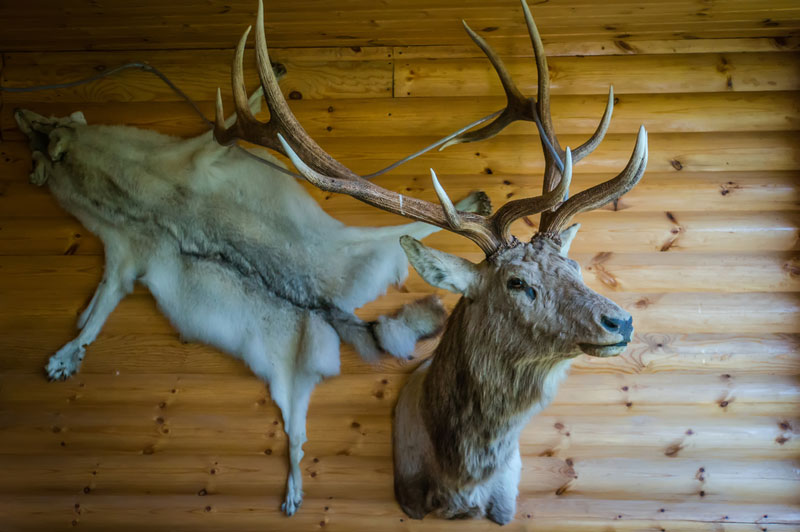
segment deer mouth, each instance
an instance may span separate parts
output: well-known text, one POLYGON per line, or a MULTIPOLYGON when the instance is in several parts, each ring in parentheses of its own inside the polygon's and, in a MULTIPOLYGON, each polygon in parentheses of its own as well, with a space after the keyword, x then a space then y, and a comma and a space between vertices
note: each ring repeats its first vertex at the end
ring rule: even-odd
POLYGON ((610 357, 620 355, 626 348, 629 342, 625 341, 614 344, 609 344, 603 345, 582 343, 578 344, 579 347, 585 354, 596 357, 610 357))

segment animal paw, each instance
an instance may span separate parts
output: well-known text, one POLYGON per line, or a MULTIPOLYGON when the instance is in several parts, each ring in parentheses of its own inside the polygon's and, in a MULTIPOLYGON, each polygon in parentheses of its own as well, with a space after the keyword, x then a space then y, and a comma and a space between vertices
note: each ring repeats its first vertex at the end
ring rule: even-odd
POLYGON ((290 475, 287 485, 287 493, 285 501, 281 504, 281 510, 288 516, 294 515, 301 505, 303 498, 302 489, 294 483, 290 475))
POLYGON ((50 359, 45 369, 50 380, 63 380, 77 372, 83 359, 85 352, 84 346, 77 346, 70 342, 63 347, 55 354, 50 359))

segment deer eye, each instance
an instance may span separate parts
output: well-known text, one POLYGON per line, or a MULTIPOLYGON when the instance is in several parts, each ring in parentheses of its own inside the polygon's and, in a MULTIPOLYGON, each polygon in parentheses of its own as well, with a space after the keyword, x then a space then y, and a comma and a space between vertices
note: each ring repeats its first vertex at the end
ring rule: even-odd
POLYGON ((536 290, 532 287, 527 285, 525 282, 518 278, 512 278, 508 280, 507 285, 508 288, 514 290, 524 290, 525 294, 532 300, 536 300, 537 296, 536 290))
POLYGON ((517 278, 511 278, 507 283, 507 287, 510 289, 517 290, 521 289, 525 287, 525 284, 521 279, 517 278))

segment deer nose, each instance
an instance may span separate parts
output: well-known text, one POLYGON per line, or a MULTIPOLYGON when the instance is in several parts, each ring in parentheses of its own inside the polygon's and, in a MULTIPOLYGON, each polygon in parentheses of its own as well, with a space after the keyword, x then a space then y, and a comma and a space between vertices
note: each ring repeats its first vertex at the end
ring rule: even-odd
POLYGON ((607 316, 601 316, 601 323, 604 328, 610 332, 620 334, 623 338, 625 342, 629 342, 631 339, 631 334, 633 329, 632 324, 632 317, 625 319, 618 318, 607 316))

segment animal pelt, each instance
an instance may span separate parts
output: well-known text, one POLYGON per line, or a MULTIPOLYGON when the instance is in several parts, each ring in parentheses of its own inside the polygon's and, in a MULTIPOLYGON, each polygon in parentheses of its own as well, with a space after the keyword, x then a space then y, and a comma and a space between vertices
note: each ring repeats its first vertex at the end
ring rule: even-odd
MULTIPOLYGON (((65 379, 78 370, 87 345, 95 339, 109 314, 137 281, 145 285, 183 338, 207 343, 243 360, 255 374, 269 384, 271 396, 281 410, 290 442, 290 467, 284 511, 293 515, 302 500, 300 462, 305 435, 305 417, 312 388, 322 378, 339 374, 339 341, 352 343, 364 359, 373 360, 383 353, 402 358, 412 355, 416 341, 441 329, 445 312, 437 298, 427 298, 408 305, 395 314, 366 323, 355 316, 354 310, 384 293, 388 285, 401 283, 407 275, 407 259, 397 239, 403 234, 421 238, 439 229, 422 223, 380 228, 349 227, 327 215, 295 179, 264 166, 236 147, 219 146, 209 132, 188 140, 124 126, 89 126, 80 112, 65 118, 47 118, 23 109, 14 113, 19 127, 29 137, 34 167, 30 177, 35 185, 47 185, 62 206, 104 242, 106 262, 103 279, 78 323, 81 333, 52 356, 45 370, 51 379, 65 379)), ((488 211, 488 199, 481 193, 475 193, 458 205, 462 210, 488 211)), ((255 107, 260 93, 250 100, 255 107)), ((258 155, 270 158, 263 150, 258 155)))

